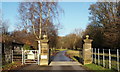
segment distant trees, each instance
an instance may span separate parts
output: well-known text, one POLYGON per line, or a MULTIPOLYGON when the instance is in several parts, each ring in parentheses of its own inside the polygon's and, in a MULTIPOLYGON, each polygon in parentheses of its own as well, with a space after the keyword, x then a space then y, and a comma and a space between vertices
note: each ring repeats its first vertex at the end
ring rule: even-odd
POLYGON ((7 42, 5 43, 11 42, 12 38, 10 37, 10 33, 8 31, 9 25, 9 21, 4 19, 3 18, 2 16, 0 19, 0 26, 1 24, 0 28, 1 32, 0 34, 2 37, 2 42, 4 43, 7 42))
POLYGON ((11 34, 13 38, 14 41, 20 43, 31 45, 32 46, 36 46, 34 44, 35 42, 34 41, 35 37, 31 34, 30 33, 26 33, 26 31, 24 30, 20 30, 22 31, 13 31, 11 34))
POLYGON ((0 9, 0 31, 1 29, 0 33, 1 31, 0 35, 2 33, 3 34, 7 34, 8 32, 9 25, 9 21, 3 18, 2 9, 0 9))
POLYGON ((99 47, 104 48, 102 47, 107 48, 119 48, 120 46, 120 2, 98 2, 96 3, 91 5, 89 9, 90 10, 90 14, 91 16, 89 18, 91 22, 87 27, 86 32, 85 30, 85 34, 89 34, 93 40, 93 47, 97 47, 101 48, 99 47))
POLYGON ((75 29, 74 32, 67 35, 63 37, 59 37, 58 40, 57 44, 57 48, 70 49, 76 49, 77 51, 77 48, 82 48, 82 40, 83 30, 81 29, 75 29))

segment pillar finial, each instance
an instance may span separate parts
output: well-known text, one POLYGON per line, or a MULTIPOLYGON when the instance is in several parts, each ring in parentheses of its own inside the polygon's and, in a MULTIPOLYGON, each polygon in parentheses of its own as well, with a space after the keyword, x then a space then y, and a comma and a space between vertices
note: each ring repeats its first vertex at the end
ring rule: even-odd
POLYGON ((86 39, 89 39, 89 35, 86 35, 86 39))
POLYGON ((43 38, 46 39, 47 39, 47 35, 43 35, 43 38))

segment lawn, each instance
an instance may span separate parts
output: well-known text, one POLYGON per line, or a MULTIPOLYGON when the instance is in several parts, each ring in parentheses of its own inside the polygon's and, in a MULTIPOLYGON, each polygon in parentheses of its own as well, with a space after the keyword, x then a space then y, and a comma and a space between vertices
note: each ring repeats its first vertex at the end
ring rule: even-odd
POLYGON ((57 51, 63 51, 68 49, 54 49, 57 51))
POLYGON ((66 53, 66 55, 75 61, 79 61, 74 57, 76 57, 78 58, 83 56, 79 53, 82 53, 80 51, 72 50, 67 50, 66 53))

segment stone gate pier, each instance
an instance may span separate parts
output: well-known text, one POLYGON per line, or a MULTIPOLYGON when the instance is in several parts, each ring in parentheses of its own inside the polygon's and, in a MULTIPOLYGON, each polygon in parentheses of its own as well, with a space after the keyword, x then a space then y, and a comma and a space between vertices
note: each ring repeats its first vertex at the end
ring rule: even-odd
POLYGON ((86 35, 86 39, 84 39, 83 50, 83 64, 91 64, 92 62, 92 51, 91 53, 92 48, 92 44, 91 44, 93 40, 91 39, 89 39, 89 35, 86 35))
POLYGON ((49 47, 48 42, 47 35, 42 36, 45 38, 42 40, 41 41, 41 50, 40 61, 40 65, 48 65, 49 61, 49 47))

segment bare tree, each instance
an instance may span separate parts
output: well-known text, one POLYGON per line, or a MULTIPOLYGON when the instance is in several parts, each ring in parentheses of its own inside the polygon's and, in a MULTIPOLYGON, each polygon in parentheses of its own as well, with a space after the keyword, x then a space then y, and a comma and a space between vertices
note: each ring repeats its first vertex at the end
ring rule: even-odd
POLYGON ((40 48, 40 40, 42 39, 42 35, 44 34, 48 34, 46 35, 51 36, 49 39, 53 39, 54 38, 50 38, 53 36, 53 37, 57 36, 57 30, 55 26, 54 25, 53 19, 57 19, 59 15, 60 12, 62 12, 62 9, 58 6, 57 2, 34 2, 32 3, 28 2, 26 3, 20 3, 19 8, 20 21, 21 23, 20 25, 22 29, 26 30, 27 32, 32 31, 32 32, 38 41, 38 45, 39 51, 41 51, 40 48))

